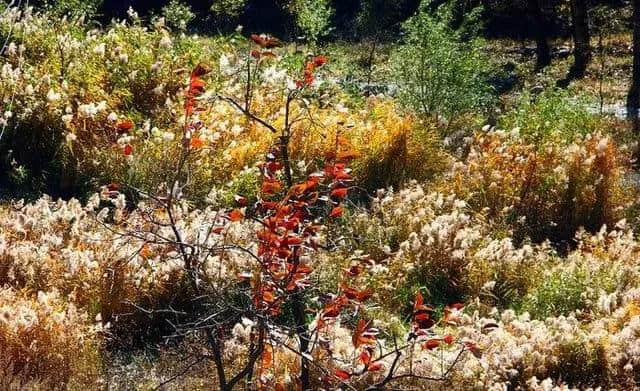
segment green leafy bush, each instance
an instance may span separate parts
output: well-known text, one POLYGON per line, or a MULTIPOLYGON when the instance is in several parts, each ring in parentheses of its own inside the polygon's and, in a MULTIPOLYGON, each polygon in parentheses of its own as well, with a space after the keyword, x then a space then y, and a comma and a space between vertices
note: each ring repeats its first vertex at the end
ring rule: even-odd
MULTIPOLYGON (((604 310, 598 302, 598 298, 634 284, 634 277, 630 276, 629 269, 617 259, 613 258, 608 264, 602 263, 594 263, 586 253, 590 248, 581 243, 582 248, 568 255, 571 260, 561 260, 557 267, 542 276, 539 280, 539 284, 522 301, 522 311, 529 312, 533 319, 543 319, 554 316, 567 316, 573 313, 587 313, 604 310)), ((602 258, 609 254, 602 252, 602 258)))
POLYGON ((295 0, 291 3, 290 8, 295 17, 296 25, 308 41, 316 44, 318 40, 323 38, 332 32, 331 22, 334 12, 329 0, 295 0))
POLYGON ((227 22, 234 20, 239 17, 242 13, 246 5, 246 0, 214 0, 210 8, 211 11, 216 18, 222 21, 227 22))
POLYGON ((564 270, 555 271, 550 275, 543 279, 541 284, 525 301, 523 309, 531 314, 534 319, 543 319, 550 316, 566 315, 577 310, 585 309, 587 304, 587 298, 583 293, 588 287, 588 275, 585 270, 578 269, 571 272, 564 270))
POLYGON ((162 9, 162 14, 166 20, 169 26, 179 30, 185 30, 189 23, 192 22, 195 17, 194 13, 189 5, 179 0, 172 0, 169 4, 162 9))
MULTIPOLYGON (((104 2, 103 0, 57 0, 53 1, 50 0, 42 2, 36 2, 36 5, 40 5, 53 14, 60 16, 83 16, 94 17, 104 2), (44 4, 37 4, 42 3, 44 4)), ((2 9, 1 4, 0 9, 2 9)))
POLYGON ((545 91, 535 97, 528 93, 521 95, 518 100, 514 109, 508 111, 499 120, 498 126, 503 129, 518 129, 521 136, 528 141, 533 142, 553 141, 564 142, 572 142, 579 136, 585 136, 602 129, 606 126, 606 120, 603 116, 590 112, 588 108, 595 104, 583 96, 577 96, 570 91, 552 89, 545 91))
MULTIPOLYGON (((216 48, 215 44, 205 47, 198 41, 190 37, 170 39, 165 28, 148 29, 136 20, 133 25, 113 24, 105 35, 92 29, 92 24, 79 18, 58 18, 48 11, 32 13, 25 22, 29 29, 13 28, 11 47, 24 47, 21 58, 16 51, 5 58, 4 69, 17 69, 22 62, 22 77, 8 77, 9 73, 3 74, 0 86, 0 96, 5 103, 1 106, 3 111, 11 111, 12 117, 0 142, 0 171, 11 173, 5 176, 0 175, 0 185, 5 193, 26 196, 43 192, 56 196, 82 196, 89 176, 109 181, 124 178, 126 173, 114 175, 121 167, 110 161, 100 168, 95 168, 102 157, 114 156, 113 130, 118 118, 129 118, 143 124, 143 118, 153 117, 153 125, 164 130, 175 121, 166 108, 169 95, 175 100, 175 94, 183 88, 184 76, 175 70, 193 66, 205 50, 216 48), (74 130, 73 119, 83 122, 74 130), (106 119, 113 112, 116 117, 112 122, 106 119)), ((16 16, 8 12, 0 21, 0 31, 7 32, 16 16)))
POLYGON ((459 116, 487 108, 495 98, 486 76, 490 68, 490 61, 482 52, 478 41, 472 40, 462 41, 460 32, 449 27, 447 14, 448 6, 433 14, 424 9, 404 23, 405 38, 403 43, 393 56, 393 66, 396 79, 399 85, 400 97, 404 104, 424 116, 443 118, 449 121, 459 116))

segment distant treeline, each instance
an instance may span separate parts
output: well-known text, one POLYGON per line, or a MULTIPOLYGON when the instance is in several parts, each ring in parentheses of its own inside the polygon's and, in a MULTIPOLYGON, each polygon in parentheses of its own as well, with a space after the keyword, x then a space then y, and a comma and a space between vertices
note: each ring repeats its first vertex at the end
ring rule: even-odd
MULTIPOLYGON (((282 38, 289 39, 295 38, 297 34, 295 19, 292 14, 292 4, 298 0, 185 0, 181 2, 189 5, 196 16, 190 27, 203 33, 227 32, 239 25, 245 26, 245 31, 270 33, 282 38), (211 11, 216 5, 219 11, 238 7, 233 15, 221 15, 211 11)), ((374 35, 379 39, 383 36, 394 39, 400 31, 400 24, 415 13, 421 2, 420 0, 327 0, 334 11, 331 20, 332 31, 328 39, 362 40, 374 35), (362 16, 368 9, 371 26, 363 26, 362 16)), ((483 6, 484 13, 482 18, 486 35, 493 37, 523 38, 532 36, 527 23, 527 0, 430 0, 434 8, 447 1, 453 1, 461 16, 478 6, 483 6)), ((76 3, 84 5, 91 3, 95 4, 96 18, 106 24, 113 18, 125 18, 130 6, 143 17, 159 14, 163 8, 169 4, 170 0, 38 0, 34 2, 36 6, 67 4, 71 8, 76 3)), ((556 10, 549 26, 551 35, 567 35, 570 30, 569 11, 561 12, 569 9, 569 0, 540 0, 544 8, 556 10)), ((623 0, 590 0, 590 6, 605 5, 618 8, 628 5, 629 1, 623 0)))

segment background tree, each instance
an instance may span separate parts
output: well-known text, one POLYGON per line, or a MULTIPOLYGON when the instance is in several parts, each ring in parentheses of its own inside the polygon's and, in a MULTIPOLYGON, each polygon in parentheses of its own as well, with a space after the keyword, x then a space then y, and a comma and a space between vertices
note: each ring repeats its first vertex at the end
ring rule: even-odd
POLYGON ((549 29, 546 16, 539 0, 527 0, 527 6, 529 13, 529 21, 534 38, 536 42, 536 70, 539 70, 551 64, 551 55, 548 40, 549 29))
POLYGON ((583 77, 591 58, 590 35, 588 17, 588 7, 587 0, 571 0, 572 31, 574 42, 574 63, 569 72, 567 79, 570 80, 583 77))
POLYGON ((358 35, 361 39, 367 40, 370 47, 366 61, 366 65, 368 69, 367 83, 370 84, 374 65, 377 47, 393 29, 400 29, 401 23, 404 19, 402 15, 404 15, 410 10, 414 10, 408 14, 415 11, 418 5, 417 2, 409 0, 398 1, 376 0, 362 0, 359 13, 357 15, 355 23, 357 27, 358 35))

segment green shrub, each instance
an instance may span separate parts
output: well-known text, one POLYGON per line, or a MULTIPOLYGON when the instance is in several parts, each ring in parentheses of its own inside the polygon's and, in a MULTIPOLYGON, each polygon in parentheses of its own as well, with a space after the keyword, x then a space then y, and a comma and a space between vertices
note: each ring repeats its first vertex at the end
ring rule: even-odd
POLYGON ((587 288, 589 283, 586 271, 578 269, 573 272, 569 272, 564 270, 556 271, 542 280, 542 284, 530 295, 526 298, 523 306, 523 310, 529 312, 534 319, 543 319, 550 316, 567 315, 571 312, 586 308, 586 298, 583 294, 587 288))
POLYGON ((295 0, 290 4, 290 9, 295 17, 296 25, 308 41, 315 44, 318 40, 323 38, 330 34, 333 29, 331 26, 331 19, 334 14, 334 9, 332 8, 329 0, 295 0))
MULTIPOLYGON (((2 111, 12 111, 12 117, 0 141, 0 171, 10 173, 0 177, 0 185, 3 195, 31 196, 45 192, 54 196, 81 197, 89 185, 87 177, 94 177, 96 184, 145 176, 142 171, 136 173, 122 172, 132 167, 112 161, 123 154, 117 153, 113 131, 116 121, 108 121, 107 117, 112 111, 119 118, 130 118, 142 128, 146 119, 153 118, 153 127, 165 130, 174 125, 175 119, 167 107, 167 98, 176 99, 175 95, 184 87, 184 69, 190 69, 205 53, 209 59, 218 47, 216 41, 210 39, 206 46, 198 39, 190 36, 169 38, 166 28, 150 29, 135 20, 133 25, 113 24, 107 34, 92 30, 93 25, 80 19, 58 18, 53 11, 34 12, 25 22, 29 29, 15 28, 12 33, 13 44, 24 47, 23 59, 14 54, 6 57, 5 68, 14 70, 21 60, 23 73, 21 78, 8 78, 5 74, 0 85, 0 96, 5 104, 0 105, 2 111), (101 105, 101 111, 85 118, 79 114, 82 104, 101 105)), ((0 31, 8 32, 11 21, 5 17, 0 23, 0 31)), ((163 158, 147 166, 154 174, 163 158)), ((136 187, 148 182, 131 181, 136 187)), ((141 132, 135 136, 147 139, 141 132)))
POLYGON ((443 118, 449 121, 466 113, 471 113, 489 107, 495 97, 487 81, 490 61, 482 52, 478 41, 472 40, 462 41, 460 32, 449 27, 445 13, 450 8, 444 8, 434 15, 423 9, 403 25, 406 36, 403 43, 393 56, 393 65, 395 77, 398 81, 401 101, 407 106, 424 116, 443 118))
POLYGON ((606 126, 606 119, 602 116, 589 111, 588 106, 595 104, 587 98, 568 91, 551 89, 546 91, 535 97, 528 93, 520 96, 513 110, 509 110, 499 119, 498 126, 502 129, 511 129, 518 128, 521 136, 530 142, 556 141, 563 142, 572 142, 579 136, 585 136, 602 129, 606 126))
POLYGON ((103 0, 48 0, 41 2, 36 2, 36 5, 41 5, 43 9, 47 10, 53 14, 59 16, 81 16, 94 17, 103 3, 103 0), (42 3, 44 4, 37 4, 42 3))
POLYGON ((211 12, 212 12, 216 19, 227 23, 237 18, 241 15, 244 10, 246 4, 246 0, 214 0, 210 8, 211 12))
POLYGON ((529 312, 533 319, 543 319, 553 316, 568 315, 575 311, 588 312, 596 309, 596 303, 601 293, 611 293, 622 287, 629 285, 629 273, 618 263, 613 260, 607 267, 602 264, 595 265, 589 262, 589 258, 578 252, 571 255, 576 258, 577 262, 558 267, 542 278, 539 285, 528 295, 524 299, 522 303, 522 310, 529 312))
POLYGON ((173 28, 180 30, 185 30, 189 23, 191 23, 195 17, 194 13, 189 5, 179 0, 171 0, 171 2, 166 6, 162 8, 162 14, 166 20, 167 24, 173 28))

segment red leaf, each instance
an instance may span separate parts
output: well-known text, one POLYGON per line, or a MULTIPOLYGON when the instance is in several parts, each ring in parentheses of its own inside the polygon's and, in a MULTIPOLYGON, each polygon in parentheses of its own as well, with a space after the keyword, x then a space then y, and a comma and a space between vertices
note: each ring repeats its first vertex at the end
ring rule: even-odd
POLYGON ((423 344, 423 348, 430 350, 436 349, 438 346, 439 348, 440 342, 436 339, 429 339, 423 344))
POLYGON ((383 369, 383 364, 381 363, 373 363, 368 367, 368 371, 373 372, 379 371, 383 369))
POLYGON ((311 73, 306 73, 304 76, 304 83, 306 86, 310 86, 315 80, 315 78, 313 74, 311 73))
POLYGON ((133 154, 133 148, 130 144, 126 144, 124 147, 123 152, 125 156, 129 156, 133 154))
POLYGON ((260 45, 264 42, 263 38, 260 35, 256 34, 252 34, 250 37, 253 42, 259 45, 260 45))
POLYGON ((360 355, 359 358, 362 363, 366 365, 364 366, 368 366, 371 360, 371 356, 369 352, 367 350, 363 350, 360 355))
POLYGON ((264 369, 268 369, 272 367, 273 363, 273 354, 271 346, 267 345, 264 350, 262 354, 262 368, 264 369))
POLYGON ((197 77, 192 77, 190 83, 190 87, 198 89, 201 89, 205 87, 205 82, 201 79, 197 77))
POLYGON ((336 318, 340 313, 342 309, 338 304, 334 303, 329 305, 324 309, 323 316, 325 318, 336 318))
POLYGON ((298 195, 302 195, 308 188, 307 183, 299 183, 301 184, 297 184, 291 187, 290 191, 294 194, 300 196, 298 195))
POLYGON ((431 328, 434 324, 434 322, 429 313, 425 310, 422 310, 415 313, 414 317, 414 321, 419 329, 427 329, 431 328))
POLYGON ((481 351, 475 342, 471 341, 465 341, 464 344, 465 348, 472 352, 472 353, 475 357, 480 358, 481 356, 481 351))
POLYGON ((339 369, 337 369, 334 373, 335 376, 342 380, 348 380, 351 378, 351 374, 343 370, 339 369))
POLYGON ((418 292, 415 297, 414 306, 414 311, 420 311, 433 312, 433 308, 429 306, 424 304, 424 299, 421 293, 419 292, 418 292))
POLYGON ((269 201, 264 201, 262 202, 261 203, 261 207, 266 210, 272 210, 277 208, 278 204, 277 202, 269 201))
POLYGON ((117 183, 111 183, 106 186, 109 191, 118 191, 120 187, 121 186, 117 183))
POLYGON ((195 137, 193 138, 192 138, 190 143, 191 147, 197 149, 203 147, 204 143, 201 138, 195 137))
POLYGON ((356 277, 363 271, 363 267, 360 265, 353 265, 346 269, 345 268, 345 273, 351 277, 356 277))
POLYGON ((333 218, 337 218, 343 215, 343 208, 341 207, 334 207, 331 212, 330 211, 329 217, 333 218))
POLYGON ((242 220, 244 218, 244 214, 239 210, 237 209, 233 209, 228 215, 230 221, 235 222, 242 220))
POLYGON ((422 294, 419 292, 418 292, 415 297, 414 302, 414 311, 417 310, 422 309, 422 308, 424 301, 422 294))
POLYGON ((352 300, 355 300, 359 302, 363 302, 370 298, 373 294, 373 291, 370 289, 359 291, 353 288, 348 287, 343 285, 343 289, 345 296, 352 300))
POLYGON ((316 67, 320 67, 324 65, 328 62, 328 58, 325 56, 322 55, 314 57, 313 62, 316 67))
POLYGON ((305 74, 312 74, 315 70, 315 63, 312 61, 305 63, 305 67, 304 70, 305 74))
POLYGON ((421 293, 419 292, 415 295, 414 306, 414 313, 413 317, 414 321, 419 329, 427 329, 431 327, 434 323, 431 318, 431 314, 434 309, 424 304, 424 299, 421 293))
POLYGON ((271 173, 275 173, 275 172, 280 170, 283 166, 284 165, 280 162, 276 161, 270 161, 265 164, 265 168, 271 173))
POLYGON ((454 337, 450 335, 446 335, 443 339, 443 341, 449 345, 451 345, 454 341, 454 337))
POLYGON ((299 245, 303 243, 303 241, 300 237, 292 235, 291 235, 287 237, 285 241, 285 244, 289 246, 295 246, 299 245))
POLYGON ((211 72, 211 68, 204 64, 200 63, 194 69, 191 74, 191 77, 200 77, 205 75, 211 72))
POLYGON ((127 132, 131 130, 134 126, 134 122, 129 119, 125 119, 117 124, 117 128, 119 132, 127 132))
POLYGON ((367 348, 367 350, 363 350, 360 355, 359 357, 360 361, 364 364, 366 370, 372 372, 378 371, 382 369, 384 364, 380 363, 376 363, 372 362, 371 349, 372 348, 367 348))
POLYGON ((360 302, 363 302, 369 299, 373 294, 373 290, 369 289, 368 289, 358 292, 357 296, 357 300, 360 302))
POLYGON ((421 312, 417 312, 414 317, 414 320, 419 323, 425 322, 431 319, 429 313, 423 311, 421 312))
POLYGON ((280 191, 281 187, 281 183, 279 181, 275 180, 265 180, 262 185, 261 189, 263 193, 268 194, 272 194, 277 192, 280 191))
POLYGON ((193 99, 187 99, 187 100, 185 103, 185 110, 188 116, 189 116, 193 113, 194 109, 194 106, 193 99))
POLYGON ((253 34, 250 37, 253 42, 264 48, 266 48, 270 49, 276 47, 282 46, 282 42, 278 39, 267 35, 263 35, 253 34))
POLYGON ((263 294, 262 298, 265 302, 270 303, 274 302, 275 301, 275 297, 272 291, 264 291, 263 294))
POLYGON ((348 188, 338 188, 331 191, 331 197, 338 198, 344 198, 347 196, 348 192, 348 188))
POLYGON ((368 328, 369 323, 367 323, 364 319, 360 319, 354 332, 352 339, 353 345, 357 348, 363 345, 371 345, 375 344, 376 339, 375 334, 371 332, 368 328))

